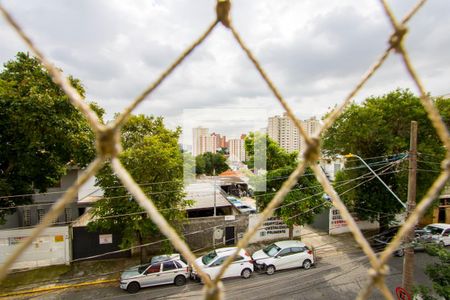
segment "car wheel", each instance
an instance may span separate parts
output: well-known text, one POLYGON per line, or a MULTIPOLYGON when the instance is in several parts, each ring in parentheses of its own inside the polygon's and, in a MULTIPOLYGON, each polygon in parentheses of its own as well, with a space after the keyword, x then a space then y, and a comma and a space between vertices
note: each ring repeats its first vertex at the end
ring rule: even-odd
POLYGON ((275 267, 273 265, 269 265, 268 267, 267 265, 266 273, 269 275, 273 275, 275 271, 275 267))
POLYGON ((404 249, 400 249, 396 251, 395 254, 395 255, 399 257, 403 257, 404 255, 404 249))
POLYGON ((186 284, 186 277, 182 275, 177 275, 179 276, 176 276, 174 280, 174 284, 177 286, 181 286, 186 284))
POLYGON ((245 279, 248 279, 251 275, 252 271, 249 269, 248 268, 244 269, 241 273, 241 277, 245 279))
POLYGON ((127 291, 130 293, 137 293, 139 291, 140 287, 139 283, 135 282, 131 282, 127 287, 127 291))
POLYGON ((312 265, 311 261, 308 259, 307 259, 303 261, 303 268, 306 270, 310 269, 312 265))
POLYGON ((445 243, 442 241, 440 241, 439 244, 441 247, 445 247, 445 243))

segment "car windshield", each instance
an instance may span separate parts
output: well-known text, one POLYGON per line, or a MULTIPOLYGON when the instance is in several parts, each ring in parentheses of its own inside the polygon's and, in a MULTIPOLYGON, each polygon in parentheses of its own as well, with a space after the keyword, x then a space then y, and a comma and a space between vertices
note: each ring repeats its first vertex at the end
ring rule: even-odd
POLYGON ((274 244, 272 244, 263 249, 263 252, 267 254, 269 256, 273 256, 271 257, 275 256, 276 252, 277 254, 278 252, 281 248, 274 244))
POLYGON ((204 265, 208 265, 216 256, 217 258, 217 254, 216 251, 212 251, 202 257, 202 261, 204 265))
POLYGON ((432 226, 427 226, 423 229, 427 232, 431 233, 432 235, 441 234, 443 230, 444 229, 432 226))
POLYGON ((143 273, 150 265, 151 264, 145 264, 147 265, 142 265, 138 267, 138 271, 139 273, 143 273))

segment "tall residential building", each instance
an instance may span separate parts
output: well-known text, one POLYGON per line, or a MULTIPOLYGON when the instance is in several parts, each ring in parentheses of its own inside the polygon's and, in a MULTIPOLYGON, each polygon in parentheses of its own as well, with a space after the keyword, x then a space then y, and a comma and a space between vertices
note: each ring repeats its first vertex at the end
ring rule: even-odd
MULTIPOLYGON (((268 118, 268 124, 267 133, 269 137, 275 141, 284 149, 289 152, 298 151, 301 155, 304 151, 306 146, 305 142, 303 138, 300 134, 298 129, 295 125, 293 121, 287 116, 287 113, 284 113, 283 116, 276 116, 268 118)), ((319 130, 320 122, 314 117, 307 120, 301 122, 306 131, 310 135, 315 134, 319 130)))
POLYGON ((245 147, 245 143, 244 139, 229 139, 228 144, 229 142, 229 160, 233 162, 241 162, 246 160, 245 147))
MULTIPOLYGON (((308 119, 301 122, 306 132, 309 136, 313 136, 314 135, 319 131, 320 127, 320 121, 315 118, 317 117, 312 117, 308 119)), ((301 154, 305 151, 306 147, 306 143, 303 137, 301 137, 300 152, 301 154)))
POLYGON ((204 143, 207 141, 203 141, 203 137, 204 137, 208 136, 209 132, 208 128, 199 127, 197 128, 193 128, 193 144, 192 153, 194 157, 207 151, 202 152, 202 148, 204 148, 204 143))

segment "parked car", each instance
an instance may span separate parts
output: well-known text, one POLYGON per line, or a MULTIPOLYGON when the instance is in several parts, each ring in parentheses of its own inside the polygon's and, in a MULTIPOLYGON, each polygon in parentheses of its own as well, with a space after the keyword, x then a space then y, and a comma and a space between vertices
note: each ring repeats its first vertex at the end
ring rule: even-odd
MULTIPOLYGON (((400 228, 399 226, 394 226, 381 233, 371 237, 371 245, 373 249, 377 252, 382 251, 391 241, 395 236, 400 228)), ((412 245, 414 250, 424 250, 424 245, 427 241, 423 239, 425 232, 424 230, 415 228, 415 237, 413 241, 412 240, 412 245)), ((401 245, 393 254, 400 257, 404 256, 404 251, 405 245, 401 245)))
POLYGON ((422 238, 424 240, 435 243, 440 244, 440 245, 446 247, 444 246, 450 245, 450 224, 438 223, 434 223, 436 224, 431 224, 424 227, 423 230, 425 233, 422 238))
POLYGON ((174 284, 178 286, 184 285, 189 277, 189 270, 188 265, 178 258, 170 258, 168 259, 143 265, 134 266, 126 270, 121 274, 120 281, 120 288, 129 292, 134 293, 138 292, 140 288, 166 284, 174 284))
MULTIPOLYGON (((228 247, 224 248, 220 248, 212 251, 203 256, 196 259, 196 263, 211 279, 215 279, 219 272, 219 271, 225 260, 235 252, 237 248, 235 247, 228 247)), ((222 278, 232 277, 236 277, 240 276, 245 279, 250 277, 254 270, 254 266, 251 257, 244 249, 240 249, 237 255, 234 260, 225 272, 222 278)), ((192 268, 191 277, 195 280, 201 280, 195 268, 192 268)))
POLYGON ((309 270, 314 263, 314 256, 312 251, 302 242, 295 240, 287 240, 285 241, 281 241, 271 244, 263 249, 256 251, 252 256, 256 269, 264 271, 271 276, 276 270, 298 267, 302 267, 309 270))
POLYGON ((161 255, 153 256, 150 261, 151 264, 167 260, 176 259, 182 259, 185 263, 185 260, 181 258, 180 254, 176 253, 174 254, 165 254, 161 255))
POLYGON ((249 214, 256 213, 256 208, 247 205, 240 203, 242 204, 235 204, 235 206, 241 213, 245 214, 249 214))

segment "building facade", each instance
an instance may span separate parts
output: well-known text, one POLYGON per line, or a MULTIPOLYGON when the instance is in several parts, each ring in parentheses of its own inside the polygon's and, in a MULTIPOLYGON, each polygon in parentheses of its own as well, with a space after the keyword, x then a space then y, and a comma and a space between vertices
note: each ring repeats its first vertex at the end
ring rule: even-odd
POLYGON ((246 160, 245 145, 245 140, 243 139, 231 139, 228 141, 229 145, 229 160, 232 161, 238 162, 242 162, 246 160))
MULTIPOLYGON (((270 138, 275 141, 284 149, 289 152, 297 151, 301 154, 306 150, 306 144, 304 138, 301 136, 299 131, 292 120, 287 116, 287 113, 284 113, 283 116, 279 116, 269 117, 268 122, 267 133, 270 138)), ((320 127, 320 122, 314 117, 301 122, 308 135, 312 135, 316 134, 320 127)))

